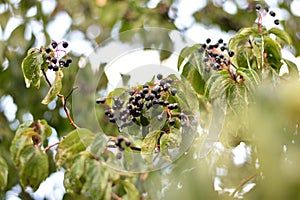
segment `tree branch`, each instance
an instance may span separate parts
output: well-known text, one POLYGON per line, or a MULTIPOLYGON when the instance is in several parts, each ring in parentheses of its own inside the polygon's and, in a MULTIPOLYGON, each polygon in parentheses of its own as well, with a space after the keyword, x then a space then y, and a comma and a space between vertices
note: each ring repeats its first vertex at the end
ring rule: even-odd
POLYGON ((46 147, 44 150, 45 151, 46 151, 55 146, 56 145, 60 144, 60 141, 59 141, 55 143, 46 147))
POLYGON ((236 188, 231 195, 233 198, 237 192, 247 183, 252 179, 260 173, 258 172, 256 172, 250 176, 242 181, 236 188))
MULTIPOLYGON (((69 121, 72 126, 76 129, 80 128, 78 127, 72 119, 70 115, 69 111, 66 104, 67 101, 66 101, 72 93, 76 88, 73 88, 66 98, 65 99, 64 95, 60 94, 56 95, 61 99, 62 105, 69 121)), ((52 85, 49 80, 47 76, 45 71, 43 69, 42 71, 46 81, 51 88, 52 85)))

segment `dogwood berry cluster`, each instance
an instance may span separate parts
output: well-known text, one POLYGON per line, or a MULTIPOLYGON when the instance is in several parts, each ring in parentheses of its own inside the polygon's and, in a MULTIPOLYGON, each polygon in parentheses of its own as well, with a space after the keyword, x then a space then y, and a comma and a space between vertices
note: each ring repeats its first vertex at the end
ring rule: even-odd
POLYGON ((221 37, 216 44, 211 44, 211 39, 207 38, 205 43, 200 46, 199 51, 200 53, 204 53, 204 56, 203 61, 204 61, 206 65, 205 70, 208 74, 209 73, 211 69, 218 71, 219 70, 229 66, 230 64, 230 58, 228 57, 232 57, 234 56, 234 52, 232 50, 228 50, 227 44, 225 43, 221 37))
POLYGON ((55 71, 58 71, 59 67, 63 68, 64 67, 69 67, 69 66, 72 62, 72 58, 68 56, 67 52, 64 49, 68 47, 68 42, 64 41, 57 43, 56 41, 52 41, 50 45, 49 46, 45 48, 46 56, 46 61, 48 64, 48 69, 55 71))

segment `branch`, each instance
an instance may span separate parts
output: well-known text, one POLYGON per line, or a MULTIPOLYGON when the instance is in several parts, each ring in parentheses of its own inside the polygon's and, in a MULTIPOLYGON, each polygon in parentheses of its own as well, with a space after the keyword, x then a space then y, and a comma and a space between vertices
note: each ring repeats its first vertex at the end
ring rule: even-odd
MULTIPOLYGON (((69 111, 66 104, 67 100, 72 93, 76 88, 77 87, 73 88, 66 98, 65 99, 64 95, 60 94, 56 95, 61 99, 62 105, 69 121, 72 126, 76 129, 80 128, 78 127, 72 119, 70 115, 69 111)), ((52 85, 49 80, 47 76, 45 71, 43 69, 42 71, 46 81, 51 88, 52 85)))
POLYGON ((258 172, 256 172, 250 176, 242 181, 236 188, 231 195, 233 198, 237 192, 247 183, 252 179, 260 173, 258 172))
POLYGON ((122 200, 122 198, 118 196, 118 195, 113 192, 111 192, 112 199, 113 198, 117 200, 122 200))
POLYGON ((60 141, 59 141, 55 143, 46 147, 44 150, 45 151, 46 151, 55 146, 56 145, 60 144, 60 141))

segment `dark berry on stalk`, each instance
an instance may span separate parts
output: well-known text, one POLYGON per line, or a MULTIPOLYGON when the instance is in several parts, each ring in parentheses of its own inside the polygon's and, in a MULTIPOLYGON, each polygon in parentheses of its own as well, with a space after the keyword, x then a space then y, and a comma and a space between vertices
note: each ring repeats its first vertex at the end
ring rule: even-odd
POLYGON ((68 47, 68 42, 64 41, 62 44, 63 47, 66 48, 68 47))
POLYGON ((173 105, 174 109, 177 109, 178 107, 178 103, 174 103, 173 105))
POLYGON ((102 97, 97 99, 96 98, 96 103, 99 104, 104 104, 106 100, 106 98, 102 97))
POLYGON ((163 76, 162 74, 157 74, 157 79, 160 80, 164 77, 163 76))
POLYGON ((148 94, 149 90, 148 88, 143 88, 142 92, 145 94, 148 94))
POLYGON ((149 99, 152 100, 155 98, 155 94, 151 93, 149 95, 149 99))
POLYGON ((274 24, 277 25, 279 25, 280 22, 277 18, 275 21, 274 19, 274 24))
POLYGON ((59 69, 57 65, 54 65, 53 67, 53 71, 58 71, 58 69, 59 69))
POLYGON ((142 98, 141 93, 140 95, 139 93, 135 95, 135 99, 138 100, 140 100, 142 98))
POLYGON ((265 6, 264 9, 266 12, 269 12, 269 7, 267 6, 265 6))
POLYGON ((153 103, 150 101, 149 100, 146 104, 146 108, 148 109, 152 107, 153 103))
POLYGON ((163 90, 166 91, 172 86, 168 83, 167 83, 163 86, 163 90))
POLYGON ((204 50, 207 46, 205 43, 201 45, 201 46, 204 50))
POLYGON ((173 79, 169 77, 166 79, 166 83, 167 83, 171 84, 173 81, 173 79))
POLYGON ((65 62, 64 67, 69 67, 69 63, 65 62))
POLYGON ((149 86, 146 82, 143 86, 143 88, 149 88, 149 86))
POLYGON ((275 15, 277 14, 273 11, 270 11, 269 14, 273 17, 277 16, 275 15))
POLYGON ((122 154, 123 153, 119 152, 116 154, 116 158, 120 160, 122 158, 122 154))
POLYGON ((72 63, 72 57, 71 59, 70 57, 66 59, 66 63, 70 63, 68 64, 72 63))
POLYGON ((208 57, 206 57, 202 60, 205 62, 208 62, 209 58, 208 60, 208 57))
POLYGON ((261 5, 259 4, 257 4, 255 8, 256 8, 257 12, 258 11, 261 9, 261 5))
POLYGON ((57 63, 57 59, 54 57, 52 57, 51 60, 52 63, 56 64, 57 63))
POLYGON ((202 47, 201 47, 197 50, 201 53, 204 52, 204 48, 202 47))
POLYGON ((223 43, 223 39, 221 37, 218 41, 219 44, 222 44, 223 43))
POLYGON ((53 67, 52 64, 49 64, 48 66, 48 70, 49 68, 50 70, 54 68, 53 67))
POLYGON ((109 110, 105 110, 104 114, 109 117, 113 117, 113 113, 109 110))
POLYGON ((232 57, 234 56, 234 53, 231 49, 228 53, 229 56, 232 57))
POLYGON ((169 124, 170 126, 174 126, 175 124, 175 120, 173 119, 169 119, 169 124))
POLYGON ((160 122, 161 121, 163 120, 163 116, 162 115, 158 115, 157 118, 160 122))
POLYGON ((128 148, 131 144, 132 143, 128 140, 127 141, 126 139, 125 144, 128 148))
POLYGON ((47 47, 45 50, 46 53, 50 53, 52 51, 50 47, 47 47))
POLYGON ((170 110, 173 110, 174 109, 174 105, 172 104, 170 104, 166 107, 170 110))
POLYGON ((169 105, 169 102, 168 101, 164 101, 164 104, 162 105, 167 106, 169 105))
POLYGON ((179 115, 179 119, 181 119, 181 120, 185 118, 185 114, 184 113, 180 113, 179 115))
POLYGON ((164 101, 162 99, 158 99, 158 104, 160 105, 164 105, 164 101))
POLYGON ((161 96, 160 92, 159 94, 158 92, 156 95, 155 93, 155 98, 159 99, 161 96))
POLYGON ((119 135, 117 138, 117 143, 120 144, 122 144, 120 143, 124 140, 123 136, 119 135))
POLYGON ((209 38, 208 39, 207 37, 206 42, 208 45, 211 41, 211 39, 209 38))
POLYGON ((225 46, 221 46, 220 49, 222 51, 223 51, 227 48, 225 46))
POLYGON ((109 121, 112 123, 116 123, 116 118, 112 117, 113 118, 109 118, 109 121))
POLYGON ((50 55, 46 55, 46 60, 49 61, 50 61, 52 57, 50 55))
POLYGON ((55 49, 57 46, 58 45, 57 42, 53 41, 51 42, 51 46, 55 49))
POLYGON ((59 66, 61 67, 65 67, 63 66, 67 63, 63 60, 59 60, 59 66))
POLYGON ((131 89, 128 91, 130 95, 133 95, 135 92, 135 90, 131 89))
POLYGON ((176 88, 172 88, 171 91, 171 93, 174 97, 176 95, 177 91, 177 89, 176 88))

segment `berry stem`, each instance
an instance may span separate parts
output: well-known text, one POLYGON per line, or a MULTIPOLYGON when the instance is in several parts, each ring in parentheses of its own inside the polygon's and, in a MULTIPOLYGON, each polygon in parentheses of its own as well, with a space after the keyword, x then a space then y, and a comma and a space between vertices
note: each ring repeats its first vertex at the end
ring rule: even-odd
MULTIPOLYGON (((69 121, 72 126, 76 129, 80 128, 78 127, 72 119, 70 115, 69 111, 66 104, 68 97, 72 94, 69 94, 65 99, 64 95, 60 94, 56 95, 61 99, 62 105, 69 121)), ((46 81, 51 88, 52 85, 49 80, 47 76, 45 71, 43 69, 42 71, 44 76, 46 80, 46 81)), ((74 89, 70 92, 72 93, 72 92, 74 89)))
POLYGON ((43 150, 46 151, 55 146, 60 144, 60 141, 57 142, 48 146, 43 150))

